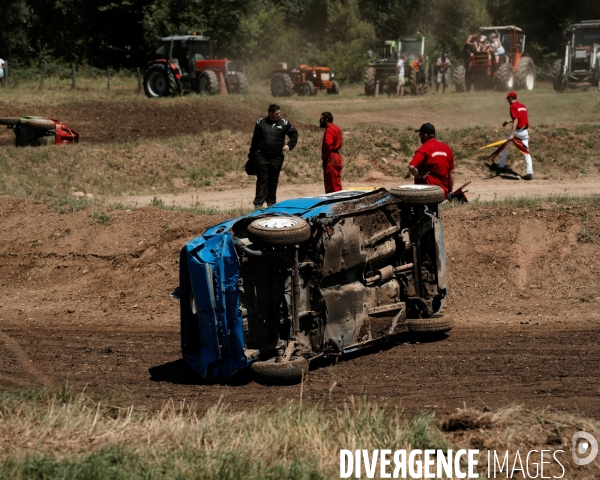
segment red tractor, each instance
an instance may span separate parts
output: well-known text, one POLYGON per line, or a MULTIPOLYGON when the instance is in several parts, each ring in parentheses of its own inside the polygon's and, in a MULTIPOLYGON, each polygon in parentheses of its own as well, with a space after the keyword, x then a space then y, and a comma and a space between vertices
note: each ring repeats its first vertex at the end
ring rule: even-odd
POLYGON ((286 63, 280 63, 279 68, 272 71, 271 86, 271 91, 273 96, 289 96, 294 92, 301 95, 310 96, 315 95, 320 90, 325 90, 330 94, 339 94, 340 90, 338 82, 333 80, 334 74, 330 72, 329 67, 311 65, 309 66, 302 64, 296 68, 288 69, 286 63))
POLYGON ((144 89, 147 96, 153 98, 176 95, 193 91, 199 93, 216 94, 220 92, 219 75, 223 75, 228 93, 247 94, 249 87, 247 78, 242 72, 236 71, 235 65, 231 60, 214 58, 213 49, 216 43, 208 37, 197 35, 165 37, 161 39, 162 45, 156 52, 159 58, 150 62, 144 77, 144 89))

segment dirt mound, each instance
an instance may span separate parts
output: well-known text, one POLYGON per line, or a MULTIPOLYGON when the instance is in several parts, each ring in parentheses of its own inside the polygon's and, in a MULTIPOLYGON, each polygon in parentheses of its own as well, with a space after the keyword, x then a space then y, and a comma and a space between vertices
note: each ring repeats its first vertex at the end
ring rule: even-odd
MULTIPOLYGON (((497 407, 515 402, 530 407, 574 408, 585 415, 600 417, 600 381, 597 375, 600 364, 600 315, 598 311, 598 260, 600 252, 600 207, 584 203, 565 206, 551 203, 535 210, 482 207, 457 207, 443 211, 451 293, 446 311, 456 319, 456 326, 446 340, 417 344, 409 337, 401 337, 396 345, 337 363, 336 367, 313 369, 303 387, 304 397, 310 401, 329 399, 339 404, 350 396, 364 394, 373 401, 413 411, 424 407, 446 413, 464 405, 497 407)), ((178 302, 168 296, 178 282, 178 254, 188 240, 225 217, 201 216, 152 208, 103 212, 83 211, 66 215, 55 214, 42 203, 5 197, 0 198, 0 220, 4 228, 0 232, 0 332, 1 388, 68 384, 100 393, 117 391, 131 396, 134 401, 159 406, 167 399, 193 401, 203 410, 220 399, 239 408, 278 402, 278 398, 298 397, 300 386, 268 387, 242 381, 231 385, 213 385, 198 380, 182 361, 179 346, 178 302)))
MULTIPOLYGON (((11 104, 0 104, 0 117, 18 117, 26 115, 33 115, 58 119, 81 133, 81 141, 87 143, 112 143, 129 142, 144 138, 165 138, 180 135, 196 134, 203 131, 218 131, 226 129, 236 132, 252 133, 254 124, 262 113, 239 105, 235 106, 230 102, 219 103, 202 100, 194 101, 187 99, 184 101, 141 101, 124 103, 116 101, 93 101, 77 102, 64 105, 51 106, 42 104, 35 108, 28 107, 26 112, 22 106, 11 104)), ((13 144, 12 135, 5 131, 0 138, 0 145, 13 144)))

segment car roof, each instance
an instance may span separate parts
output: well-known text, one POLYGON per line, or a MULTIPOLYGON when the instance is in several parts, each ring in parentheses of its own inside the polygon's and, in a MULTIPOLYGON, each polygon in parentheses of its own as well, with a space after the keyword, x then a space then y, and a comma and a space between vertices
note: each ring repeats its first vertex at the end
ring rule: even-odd
POLYGON ((179 41, 187 41, 191 40, 196 41, 209 41, 211 37, 207 37, 199 35, 187 35, 185 36, 175 36, 165 37, 161 38, 161 41, 172 41, 170 40, 179 41))

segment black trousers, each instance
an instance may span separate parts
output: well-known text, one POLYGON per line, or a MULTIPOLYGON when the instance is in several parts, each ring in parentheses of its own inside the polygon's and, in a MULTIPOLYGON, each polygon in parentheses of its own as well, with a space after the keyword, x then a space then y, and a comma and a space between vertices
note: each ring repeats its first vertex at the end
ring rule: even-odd
POLYGON ((262 207, 265 201, 269 207, 276 202, 276 194, 279 176, 284 159, 284 154, 271 155, 267 155, 257 151, 255 158, 257 176, 256 187, 256 195, 253 203, 255 207, 262 207))

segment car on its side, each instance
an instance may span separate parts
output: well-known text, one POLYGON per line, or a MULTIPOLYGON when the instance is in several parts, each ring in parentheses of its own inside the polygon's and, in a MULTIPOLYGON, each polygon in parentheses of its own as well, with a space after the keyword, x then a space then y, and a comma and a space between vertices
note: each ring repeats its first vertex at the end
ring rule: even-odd
POLYGON ((173 294, 180 301, 181 343, 183 358, 203 378, 225 381, 249 367, 255 379, 267 383, 299 382, 312 359, 359 351, 375 343, 387 341, 407 329, 417 335, 443 335, 453 327, 452 318, 441 314, 448 292, 442 223, 438 208, 445 195, 440 187, 425 185, 406 185, 391 189, 349 190, 324 195, 283 201, 271 207, 215 225, 185 245, 180 254, 180 284, 173 294))

